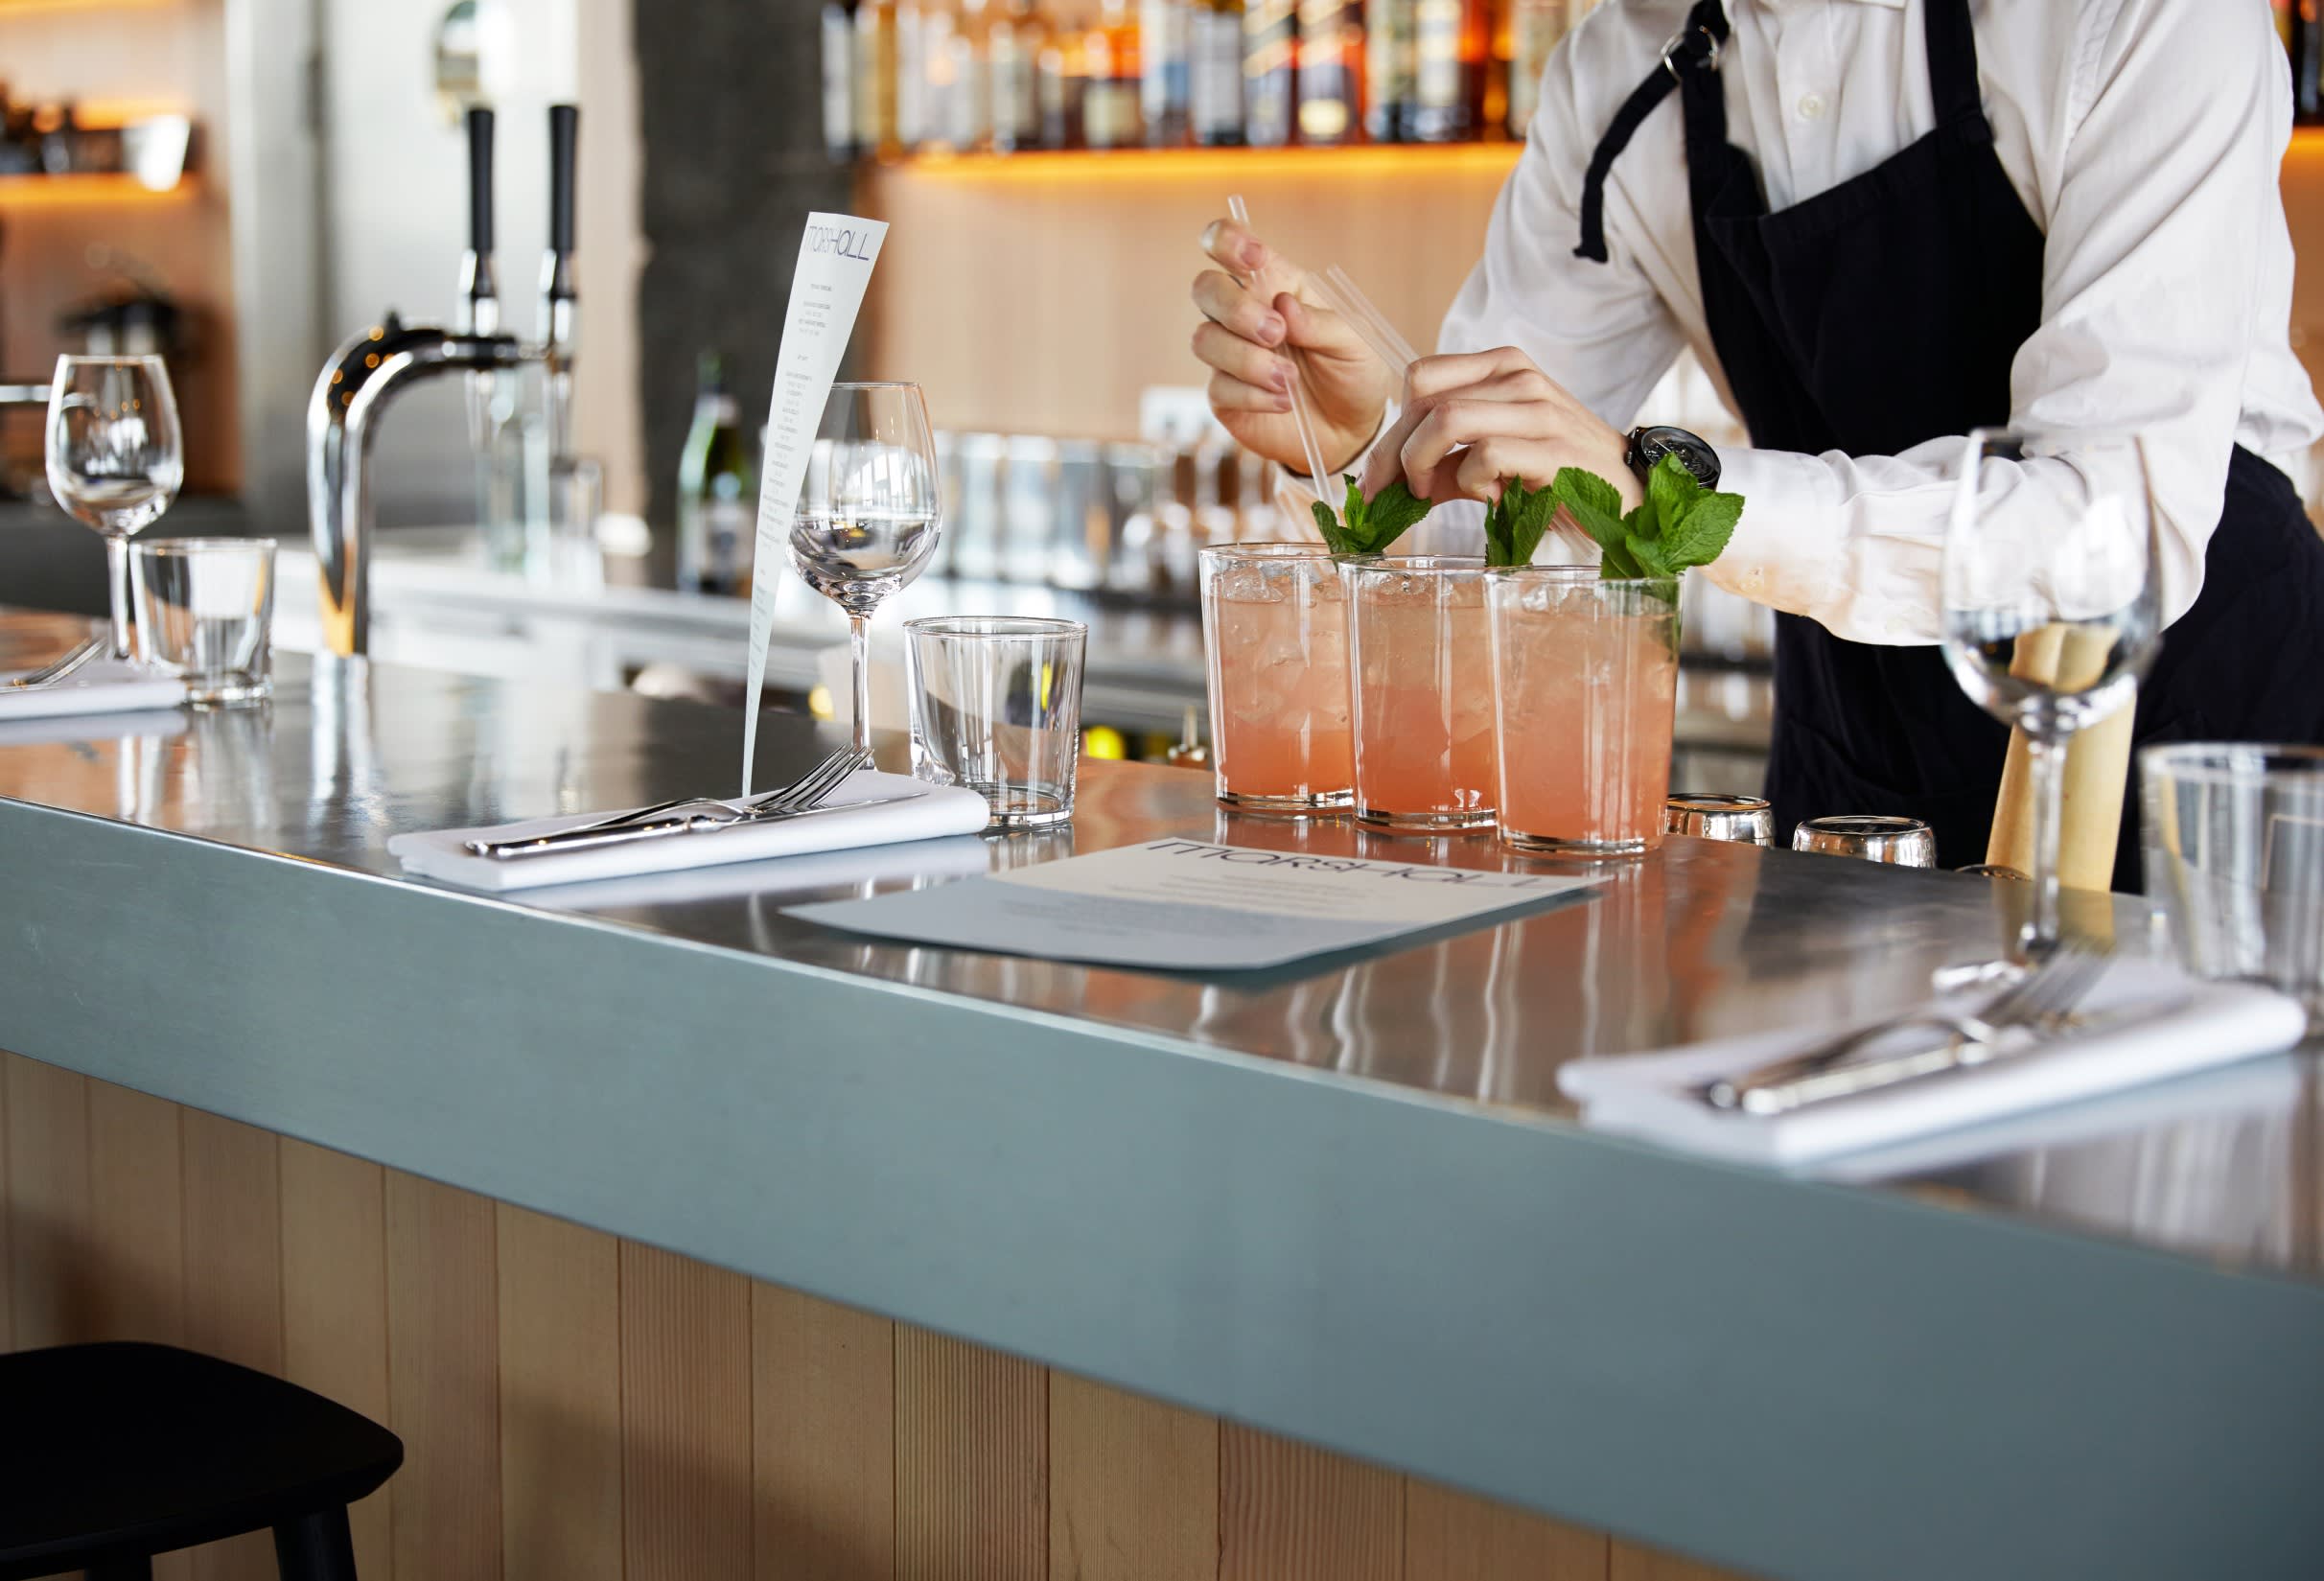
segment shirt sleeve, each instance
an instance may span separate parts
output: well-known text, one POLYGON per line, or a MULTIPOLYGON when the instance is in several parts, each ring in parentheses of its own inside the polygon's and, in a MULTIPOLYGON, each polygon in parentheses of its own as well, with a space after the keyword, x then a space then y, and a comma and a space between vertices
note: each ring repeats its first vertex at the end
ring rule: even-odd
MULTIPOLYGON (((2136 432, 2146 439, 2166 620, 2184 615, 2200 590, 2205 549, 2220 513, 2260 301, 2259 262, 2268 226, 2283 226, 2278 170, 2289 135, 2289 70, 2263 6, 2187 5, 2180 0, 2083 4, 2070 91, 2055 111, 2068 122, 2052 168, 2035 172, 2035 186, 2049 193, 2041 323, 2011 364, 2012 424, 2057 432, 2136 432)), ((1731 546, 1707 574, 1730 592, 1817 619, 1839 637, 1876 644, 1932 643, 1941 635, 1942 542, 1961 440, 1952 435, 1890 457, 1729 453, 1724 484, 1749 500, 1731 546)), ((1987 467, 1994 487, 2023 493, 2030 522, 2037 518, 2040 477, 1987 467)))

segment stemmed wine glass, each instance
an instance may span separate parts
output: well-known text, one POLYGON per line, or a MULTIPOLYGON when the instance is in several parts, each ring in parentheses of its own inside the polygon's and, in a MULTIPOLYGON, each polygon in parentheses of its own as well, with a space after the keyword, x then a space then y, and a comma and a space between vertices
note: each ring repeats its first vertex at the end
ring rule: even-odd
POLYGON ((1967 436, 1943 554, 1943 650, 1957 681, 1972 700, 2026 735, 2034 799, 2033 911, 2019 941, 2025 958, 2039 959, 2058 942, 2058 863, 2065 750, 2073 733, 2130 704, 2160 642, 2161 601, 2148 463, 2143 444, 2136 437, 1981 429, 1967 436))
POLYGON ((857 752, 870 751, 869 624, 873 612, 886 597, 911 583, 930 560, 939 542, 941 510, 935 449, 919 385, 909 383, 840 383, 832 384, 812 451, 789 541, 792 563, 808 585, 839 604, 850 617, 853 676, 853 740, 857 752))
POLYGON ((104 536, 107 548, 112 658, 129 659, 128 539, 164 515, 183 483, 183 441, 171 382, 161 358, 151 356, 105 357, 65 355, 58 360, 47 410, 45 459, 47 483, 58 503, 76 519, 104 536))

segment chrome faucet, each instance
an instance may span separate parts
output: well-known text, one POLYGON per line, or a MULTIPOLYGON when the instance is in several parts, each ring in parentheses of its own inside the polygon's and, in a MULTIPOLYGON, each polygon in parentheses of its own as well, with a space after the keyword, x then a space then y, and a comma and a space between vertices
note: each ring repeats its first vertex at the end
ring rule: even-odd
POLYGON ((430 376, 457 370, 470 373, 472 412, 494 373, 538 363, 546 375, 547 430, 552 459, 569 456, 570 375, 577 307, 572 260, 577 109, 570 105, 550 106, 551 227, 544 263, 539 342, 525 343, 501 331, 492 258, 492 110, 470 110, 471 223, 454 327, 406 326, 393 314, 340 345, 322 371, 310 402, 308 424, 310 518, 320 573, 322 626, 331 651, 345 657, 368 652, 369 582, 373 516, 369 468, 371 442, 382 411, 400 390, 430 376))

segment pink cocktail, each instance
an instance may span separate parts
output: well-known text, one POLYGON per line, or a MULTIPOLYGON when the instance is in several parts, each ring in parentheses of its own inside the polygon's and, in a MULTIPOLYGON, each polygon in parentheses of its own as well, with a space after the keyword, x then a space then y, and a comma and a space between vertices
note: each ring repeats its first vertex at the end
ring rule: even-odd
POLYGON ((1345 809, 1352 800, 1353 759, 1349 688, 1347 606, 1335 562, 1321 544, 1243 544, 1204 549, 1199 558, 1214 762, 1220 802, 1270 812, 1306 813, 1345 809))
POLYGON ((1602 580, 1593 567, 1547 566, 1495 572, 1488 587, 1500 771, 1499 818, 1504 843, 1520 850, 1567 855, 1625 855, 1650 850, 1658 844, 1669 778, 1678 667, 1678 589, 1675 579, 1602 580))
POLYGON ((1376 826, 1417 831, 1455 831, 1491 825, 1498 788, 1494 732, 1492 668, 1482 558, 1444 556, 1390 556, 1345 560, 1340 567, 1350 602, 1356 808, 1360 819, 1376 826))

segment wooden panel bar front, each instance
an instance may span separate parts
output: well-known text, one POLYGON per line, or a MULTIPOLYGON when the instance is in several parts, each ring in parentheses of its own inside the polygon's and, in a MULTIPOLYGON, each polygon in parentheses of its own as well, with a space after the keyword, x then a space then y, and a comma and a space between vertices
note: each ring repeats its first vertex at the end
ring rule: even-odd
MULTIPOLYGON (((384 1421, 406 1440, 407 1466, 352 1518, 364 1581, 1715 1581, 1718 1573, 1290 1441, 1232 1425, 149 1097, 0 1053, 0 1343, 23 1346, 113 1337, 175 1338, 289 1377, 384 1421)), ((262 1537, 200 1548, 157 1566, 157 1576, 271 1581, 272 1550, 262 1537)))

